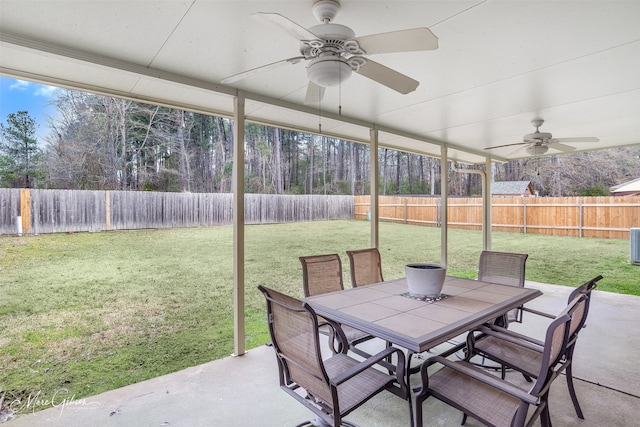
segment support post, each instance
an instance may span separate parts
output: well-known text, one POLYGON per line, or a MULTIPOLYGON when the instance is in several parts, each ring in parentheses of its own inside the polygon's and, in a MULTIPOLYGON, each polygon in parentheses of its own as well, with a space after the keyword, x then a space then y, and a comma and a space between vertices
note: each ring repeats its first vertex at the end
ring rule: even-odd
POLYGON ((244 241, 244 139, 245 117, 245 102, 244 95, 240 90, 234 101, 234 150, 232 176, 233 204, 233 242, 234 252, 233 263, 234 285, 234 356, 240 356, 245 354, 245 312, 244 241))
POLYGON ((379 248, 379 203, 378 199, 379 193, 379 180, 378 151, 378 131, 375 127, 370 130, 370 207, 371 219, 370 223, 371 231, 371 247, 379 248))
POLYGON ((448 206, 448 179, 449 175, 448 170, 448 149, 446 145, 441 146, 441 265, 447 267, 448 239, 448 214, 447 210, 448 206))
POLYGON ((490 157, 486 158, 485 170, 483 174, 481 172, 483 188, 483 250, 492 250, 492 206, 491 175, 492 161, 490 157))

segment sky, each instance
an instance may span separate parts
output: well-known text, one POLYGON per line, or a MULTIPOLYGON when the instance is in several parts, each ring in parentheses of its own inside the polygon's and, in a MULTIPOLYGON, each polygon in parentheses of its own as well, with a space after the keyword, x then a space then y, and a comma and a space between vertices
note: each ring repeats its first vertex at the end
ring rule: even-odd
POLYGON ((58 89, 60 88, 0 76, 0 121, 6 126, 6 119, 9 114, 24 110, 28 111, 29 115, 36 120, 37 126, 36 135, 39 142, 43 147, 45 143, 45 137, 49 134, 48 117, 52 117, 55 112, 55 108, 49 104, 58 89))

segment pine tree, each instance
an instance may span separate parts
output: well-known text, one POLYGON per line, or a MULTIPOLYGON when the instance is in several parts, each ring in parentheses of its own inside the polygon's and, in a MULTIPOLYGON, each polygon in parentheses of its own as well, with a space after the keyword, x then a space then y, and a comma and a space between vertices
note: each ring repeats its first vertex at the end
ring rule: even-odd
POLYGON ((37 143, 36 134, 37 125, 35 119, 29 116, 28 111, 19 111, 15 113, 10 113, 6 120, 7 125, 0 124, 0 185, 10 187, 21 187, 30 188, 40 173, 40 165, 42 153, 37 143))

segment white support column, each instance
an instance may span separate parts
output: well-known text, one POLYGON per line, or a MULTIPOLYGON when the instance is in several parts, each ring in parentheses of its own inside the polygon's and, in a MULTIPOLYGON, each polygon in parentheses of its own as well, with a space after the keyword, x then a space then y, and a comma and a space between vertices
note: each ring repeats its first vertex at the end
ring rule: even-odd
POLYGON ((492 204, 491 179, 492 175, 491 171, 492 165, 492 161, 490 157, 486 157, 486 161, 485 172, 482 176, 483 182, 483 250, 492 250, 492 204))
POLYGON ((244 155, 245 101, 244 95, 240 90, 234 101, 234 145, 232 177, 233 205, 233 242, 234 252, 233 263, 234 285, 234 356, 240 356, 245 354, 245 301, 244 252, 244 155))
POLYGON ((379 184, 378 146, 378 130, 375 128, 370 129, 370 208, 371 219, 370 223, 371 229, 371 247, 379 248, 379 212, 378 208, 379 184))
POLYGON ((447 267, 448 239, 448 175, 449 177, 448 168, 448 149, 446 145, 441 146, 441 265, 447 267))

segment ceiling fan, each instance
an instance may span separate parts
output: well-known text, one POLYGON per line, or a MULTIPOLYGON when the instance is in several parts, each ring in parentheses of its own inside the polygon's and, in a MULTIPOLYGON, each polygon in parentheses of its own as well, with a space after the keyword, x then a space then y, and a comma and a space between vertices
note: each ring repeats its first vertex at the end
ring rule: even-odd
POLYGON ((357 37, 352 29, 343 25, 332 23, 340 8, 340 2, 336 0, 315 0, 312 7, 312 12, 321 23, 307 29, 277 13, 257 13, 255 16, 279 26, 300 41, 300 55, 249 70, 224 78, 221 83, 227 84, 249 77, 259 72, 287 65, 297 64, 303 61, 307 62, 307 75, 309 79, 305 102, 309 104, 319 102, 323 98, 326 87, 338 85, 348 79, 353 72, 364 76, 403 94, 410 93, 416 89, 419 82, 401 73, 369 59, 367 55, 386 53, 431 50, 438 49, 438 39, 428 28, 422 27, 357 37))
MULTIPOLYGON (((564 152, 571 152, 576 148, 562 143, 565 142, 598 142, 599 138, 593 137, 554 138, 551 133, 539 131, 539 127, 544 123, 544 119, 535 119, 530 122, 536 129, 536 132, 524 135, 523 142, 502 145, 484 148, 488 150, 510 146, 526 145, 525 149, 526 153, 533 156, 537 156, 545 154, 551 148, 564 152)), ((507 155, 508 156, 519 152, 522 148, 521 147, 507 155)))

